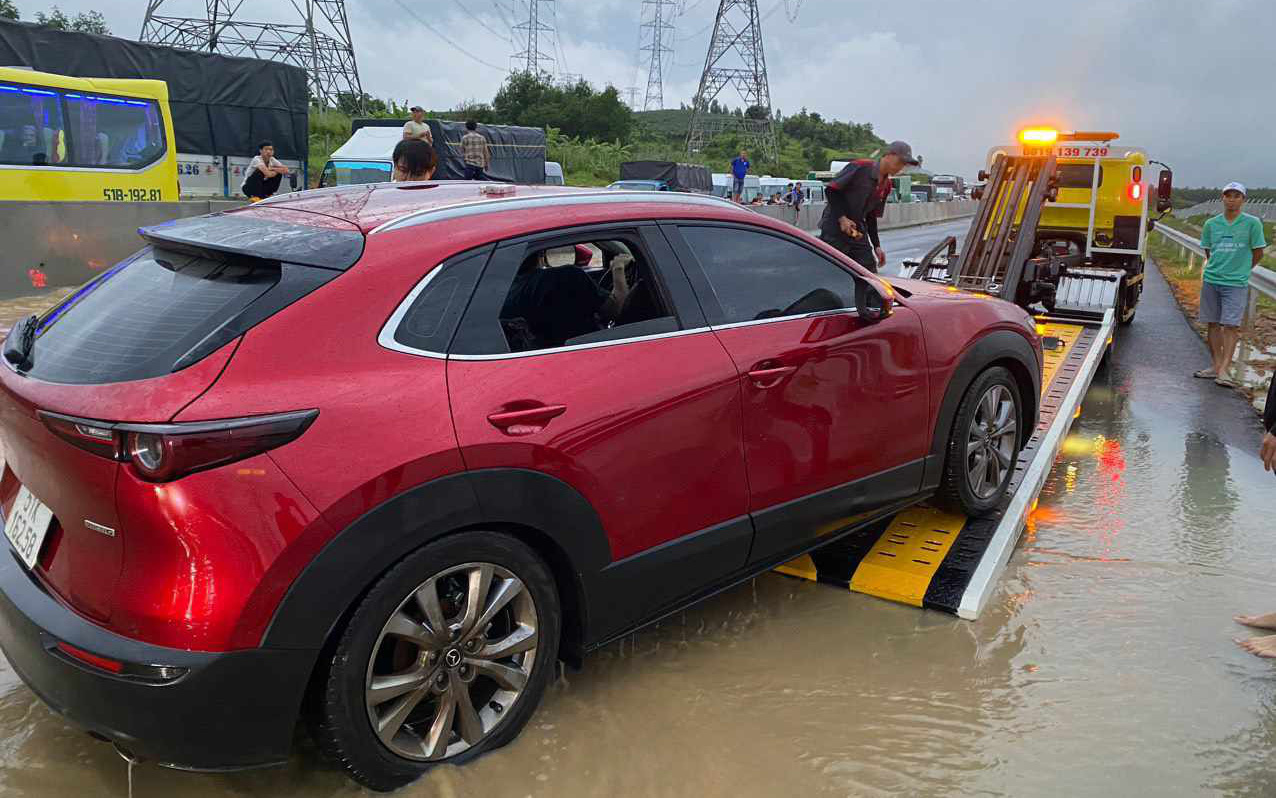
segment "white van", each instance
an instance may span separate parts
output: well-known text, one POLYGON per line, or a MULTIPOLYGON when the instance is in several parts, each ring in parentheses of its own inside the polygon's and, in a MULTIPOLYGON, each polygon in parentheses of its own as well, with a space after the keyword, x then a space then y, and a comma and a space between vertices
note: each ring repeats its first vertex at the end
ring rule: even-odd
POLYGON ((545 161, 545 183, 548 185, 556 185, 560 186, 565 185, 564 173, 560 163, 551 161, 545 161))
POLYGON ((323 187, 389 182, 392 178, 393 166, 390 156, 398 142, 402 139, 402 129, 398 127, 380 127, 371 126, 358 128, 348 141, 334 151, 325 165, 318 186, 323 187))

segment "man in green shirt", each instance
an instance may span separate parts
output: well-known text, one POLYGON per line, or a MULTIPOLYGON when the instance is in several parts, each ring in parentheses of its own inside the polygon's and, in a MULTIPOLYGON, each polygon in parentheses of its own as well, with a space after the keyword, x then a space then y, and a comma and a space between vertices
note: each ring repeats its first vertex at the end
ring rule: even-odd
POLYGON ((1195 372, 1195 377, 1209 379, 1224 387, 1238 387, 1228 375, 1248 300, 1248 286, 1252 269, 1261 261, 1266 244, 1262 223, 1257 217, 1240 212, 1246 197, 1245 186, 1233 181, 1224 188, 1222 196, 1224 212, 1208 220, 1203 227, 1200 243, 1207 257, 1201 290, 1199 320, 1208 326, 1207 338, 1212 358, 1212 367, 1195 372))

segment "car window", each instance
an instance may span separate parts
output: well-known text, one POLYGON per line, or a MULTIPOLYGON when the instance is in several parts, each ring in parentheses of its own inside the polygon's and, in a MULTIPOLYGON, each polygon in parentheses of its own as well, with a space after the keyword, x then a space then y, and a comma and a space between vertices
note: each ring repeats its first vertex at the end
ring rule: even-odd
POLYGON ((633 237, 597 237, 555 242, 552 246, 510 246, 502 248, 489 266, 450 352, 460 355, 487 355, 545 351, 583 345, 593 345, 677 331, 680 327, 646 249, 633 237), (626 289, 616 287, 617 276, 622 274, 626 289))
POLYGON ((419 285, 399 321, 394 327, 393 340, 401 346, 420 351, 435 353, 446 353, 452 336, 490 254, 489 246, 480 251, 460 256, 442 265, 419 285))
POLYGON ((710 301, 705 309, 711 324, 731 324, 854 307, 856 277, 819 253, 786 238, 737 228, 701 226, 681 226, 680 232, 704 272, 716 303, 710 301))

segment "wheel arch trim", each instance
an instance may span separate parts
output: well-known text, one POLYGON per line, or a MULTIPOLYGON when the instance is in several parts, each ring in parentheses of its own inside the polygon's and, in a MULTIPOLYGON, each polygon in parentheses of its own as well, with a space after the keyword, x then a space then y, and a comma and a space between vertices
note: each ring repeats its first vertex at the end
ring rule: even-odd
POLYGON ((414 550, 451 533, 487 528, 516 535, 546 560, 561 590, 570 586, 572 595, 561 596, 565 612, 563 631, 564 650, 575 656, 589 631, 587 596, 595 591, 597 576, 611 561, 611 548, 598 515, 580 493, 565 482, 543 473, 522 469, 491 469, 455 474, 427 482, 396 495, 367 512, 335 535, 305 567, 277 606, 261 642, 262 647, 319 650, 330 640, 339 623, 377 579, 414 550))

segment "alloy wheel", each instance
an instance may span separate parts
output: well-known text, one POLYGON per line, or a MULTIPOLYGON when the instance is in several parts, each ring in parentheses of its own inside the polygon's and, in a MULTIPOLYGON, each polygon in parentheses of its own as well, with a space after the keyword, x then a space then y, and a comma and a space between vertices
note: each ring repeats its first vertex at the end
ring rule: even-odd
POLYGON ((996 494, 1015 461, 1017 437, 1017 412, 1014 399, 1009 389, 1002 385, 993 385, 986 391, 977 404, 969 427, 967 439, 967 463, 966 476, 969 488, 980 499, 988 499, 996 494))
POLYGON ((374 733, 394 754, 415 760, 440 760, 460 754, 487 738, 524 693, 532 674, 538 640, 536 605, 529 590, 515 574, 495 564, 477 562, 451 567, 427 579, 402 601, 383 626, 367 667, 365 702, 374 733))

